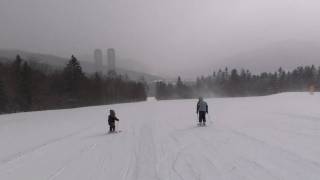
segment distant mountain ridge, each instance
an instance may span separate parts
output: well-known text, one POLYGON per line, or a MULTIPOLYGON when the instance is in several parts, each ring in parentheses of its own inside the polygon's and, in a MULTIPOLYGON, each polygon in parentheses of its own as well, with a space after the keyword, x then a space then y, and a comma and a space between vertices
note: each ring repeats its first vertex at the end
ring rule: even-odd
MULTIPOLYGON (((17 55, 19 54, 23 59, 28 60, 36 61, 37 62, 47 64, 53 66, 57 68, 61 68, 64 67, 69 59, 67 58, 63 58, 61 57, 48 54, 44 54, 28 52, 19 50, 10 50, 0 49, 0 61, 9 61, 14 60, 17 55)), ((128 75, 129 78, 133 80, 138 80, 144 77, 144 78, 147 82, 156 81, 154 80, 164 79, 160 77, 153 75, 147 73, 139 72, 121 68, 116 68, 117 73, 124 75, 128 75)), ((95 64, 90 62, 82 61, 80 60, 81 65, 85 73, 91 74, 95 72, 95 64)), ((103 68, 105 71, 107 68, 105 65, 103 68)))
POLYGON ((241 68, 248 69, 253 72, 257 73, 264 72, 272 72, 276 70, 280 67, 284 69, 293 69, 299 66, 311 65, 320 66, 320 45, 316 43, 311 42, 295 41, 285 41, 271 44, 262 48, 259 48, 255 50, 237 54, 229 58, 224 59, 220 66, 227 66, 231 68, 241 68))

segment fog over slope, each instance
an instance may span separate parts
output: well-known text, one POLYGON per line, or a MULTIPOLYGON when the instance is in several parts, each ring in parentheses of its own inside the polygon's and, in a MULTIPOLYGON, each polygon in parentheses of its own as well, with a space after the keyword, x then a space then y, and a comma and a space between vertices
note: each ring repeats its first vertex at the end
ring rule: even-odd
MULTIPOLYGON (((19 49, 66 57, 72 54, 91 54, 94 48, 115 48, 120 54, 123 59, 133 59, 147 66, 145 71, 166 76, 174 76, 193 77, 198 74, 205 74, 210 73, 210 69, 202 68, 214 65, 219 65, 221 60, 228 62, 229 58, 243 52, 250 52, 273 43, 294 39, 300 41, 320 43, 320 1, 314 0, 206 0, 199 1, 189 0, 163 0, 159 1, 145 0, 57 0, 53 1, 39 0, 0 0, 0 48, 11 49, 19 49)), ((259 63, 250 64, 254 68, 259 68, 259 63)))
MULTIPOLYGON (((70 58, 70 57, 66 58, 52 55, 48 54, 44 54, 28 52, 19 50, 8 50, 0 49, 0 62, 3 61, 13 61, 18 53, 24 60, 36 62, 49 65, 52 66, 53 69, 57 68, 58 69, 62 69, 67 63, 70 58)), ((117 73, 123 75, 128 75, 129 78, 133 80, 141 80, 143 76, 146 81, 150 82, 151 81, 163 79, 163 78, 158 76, 146 73, 142 71, 135 71, 135 68, 131 68, 128 66, 123 66, 121 63, 116 69, 117 73)), ((88 74, 92 74, 96 72, 96 68, 94 63, 84 58, 78 58, 81 64, 82 69, 88 74)), ((106 73, 107 69, 106 63, 104 63, 103 71, 106 73)))
POLYGON ((286 70, 291 70, 299 66, 311 65, 320 66, 320 44, 312 42, 300 41, 284 41, 275 43, 249 51, 238 53, 234 55, 227 58, 222 59, 219 63, 213 63, 210 68, 214 67, 214 70, 228 66, 230 68, 240 68, 249 69, 252 73, 271 72, 276 71, 280 67, 286 70))

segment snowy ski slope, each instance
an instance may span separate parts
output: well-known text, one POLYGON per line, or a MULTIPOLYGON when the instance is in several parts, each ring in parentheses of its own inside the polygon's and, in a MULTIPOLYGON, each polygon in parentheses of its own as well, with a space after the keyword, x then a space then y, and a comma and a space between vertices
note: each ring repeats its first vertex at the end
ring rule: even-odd
POLYGON ((196 127, 195 100, 156 101, 152 100, 146 102, 82 108, 76 109, 13 114, 0 116, 0 180, 173 180, 281 180, 320 180, 320 94, 311 95, 306 93, 284 93, 276 95, 263 97, 237 98, 224 98, 208 99, 210 118, 209 127, 196 127), (122 133, 105 135, 106 119, 106 111, 109 107, 115 109, 120 120, 120 127, 122 133))

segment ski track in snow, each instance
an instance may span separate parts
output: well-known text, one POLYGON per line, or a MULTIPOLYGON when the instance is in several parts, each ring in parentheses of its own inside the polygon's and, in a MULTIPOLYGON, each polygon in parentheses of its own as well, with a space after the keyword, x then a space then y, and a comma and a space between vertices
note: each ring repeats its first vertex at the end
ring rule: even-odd
POLYGON ((37 146, 31 148, 22 152, 16 153, 18 154, 11 155, 8 157, 6 157, 1 160, 2 164, 11 163, 14 161, 17 161, 21 159, 25 156, 26 156, 31 153, 35 153, 37 151, 41 150, 41 149, 51 145, 60 141, 62 141, 72 137, 90 128, 91 127, 88 127, 67 135, 65 136, 50 140, 44 143, 37 146))
POLYGON ((214 179, 223 180, 318 180, 320 176, 320 132, 320 115, 317 108, 320 104, 320 94, 311 95, 304 93, 286 93, 270 96, 246 98, 225 98, 207 99, 211 113, 208 117, 208 127, 196 127, 197 121, 194 108, 196 100, 155 101, 82 108, 77 109, 15 114, 0 116, 0 145, 5 148, 0 149, 0 179, 9 180, 27 179, 38 180, 103 180, 107 179, 128 180, 210 180, 214 179), (110 108, 115 109, 120 119, 120 127, 121 133, 111 134, 106 134, 106 111, 110 108), (26 115, 28 120, 23 120, 26 115))

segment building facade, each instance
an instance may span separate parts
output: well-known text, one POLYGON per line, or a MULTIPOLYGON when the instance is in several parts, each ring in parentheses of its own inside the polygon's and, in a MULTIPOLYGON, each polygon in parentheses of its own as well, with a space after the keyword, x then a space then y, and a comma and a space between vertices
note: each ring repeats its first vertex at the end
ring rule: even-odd
POLYGON ((103 55, 102 50, 98 49, 97 48, 94 52, 94 54, 95 68, 96 72, 101 73, 102 73, 103 67, 103 55))
POLYGON ((107 51, 107 60, 108 64, 107 65, 109 73, 110 71, 114 71, 115 73, 116 67, 116 56, 115 49, 111 48, 110 47, 107 51))

